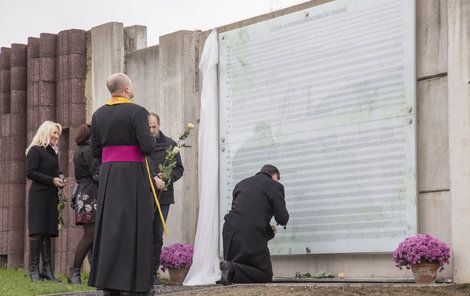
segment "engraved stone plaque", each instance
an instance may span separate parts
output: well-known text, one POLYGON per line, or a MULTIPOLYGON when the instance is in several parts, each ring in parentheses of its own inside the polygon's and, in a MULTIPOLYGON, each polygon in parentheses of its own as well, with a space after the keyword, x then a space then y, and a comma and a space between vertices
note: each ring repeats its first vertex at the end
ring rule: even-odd
POLYGON ((363 0, 359 1, 336 1, 219 34, 219 74, 220 224, 230 208, 233 186, 242 179, 253 175, 265 164, 271 163, 280 169, 290 220, 286 230, 278 227, 278 234, 269 244, 272 255, 377 252, 391 252, 404 237, 417 233, 416 139, 415 74, 415 2, 408 0, 363 0))

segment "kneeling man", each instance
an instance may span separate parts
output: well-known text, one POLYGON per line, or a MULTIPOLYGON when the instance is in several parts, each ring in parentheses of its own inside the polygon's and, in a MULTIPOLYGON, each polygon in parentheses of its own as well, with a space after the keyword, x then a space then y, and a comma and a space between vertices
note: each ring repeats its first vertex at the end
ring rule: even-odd
POLYGON ((223 235, 224 260, 220 264, 222 275, 219 283, 226 285, 232 283, 256 283, 271 282, 273 276, 268 245, 268 240, 274 237, 274 233, 269 223, 273 216, 278 224, 286 225, 289 217, 286 207, 283 184, 279 183, 280 177, 279 170, 272 165, 265 165, 256 175, 240 181, 234 188, 232 206, 230 212, 224 216, 223 235))

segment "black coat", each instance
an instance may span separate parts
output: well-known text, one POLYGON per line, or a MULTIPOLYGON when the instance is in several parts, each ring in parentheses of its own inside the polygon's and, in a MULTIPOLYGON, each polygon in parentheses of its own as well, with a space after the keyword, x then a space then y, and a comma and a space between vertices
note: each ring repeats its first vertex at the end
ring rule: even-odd
MULTIPOLYGON (((152 269, 153 209, 153 199, 145 163, 139 162, 106 162, 101 165, 99 180, 98 207, 96 212, 95 233, 93 247, 93 263, 90 273, 89 285, 101 288, 138 292, 148 292, 153 285, 152 278, 152 269)), ((138 146, 147 157, 152 152, 153 140, 150 134, 146 109, 136 104, 127 103, 100 107, 94 114, 92 120, 91 145, 94 158, 101 158, 102 148, 110 146, 138 146)))
POLYGON ((79 186, 72 202, 75 213, 76 222, 77 224, 90 223, 94 223, 97 204, 98 190, 98 185, 100 164, 98 159, 92 156, 91 146, 89 144, 79 145, 74 154, 73 163, 74 161, 75 179, 79 186))
POLYGON ((58 201, 58 189, 53 183, 53 179, 58 176, 59 167, 58 162, 58 156, 54 149, 50 146, 45 147, 41 146, 32 146, 29 151, 26 158, 26 162, 27 178, 32 181, 28 197, 28 223, 29 235, 40 234, 46 234, 54 237, 58 237, 58 213, 57 209, 58 201))
POLYGON ((267 230, 270 222, 273 216, 278 224, 285 225, 287 224, 289 217, 286 207, 284 193, 284 188, 282 184, 273 180, 269 174, 262 172, 241 181, 235 186, 233 192, 233 200, 230 212, 224 216, 225 222, 223 228, 223 239, 224 259, 243 264, 252 266, 272 274, 268 244, 270 238, 270 234, 267 230))
MULTIPOLYGON (((166 136, 160 131, 158 136, 155 141, 154 148, 150 158, 152 164, 151 166, 153 169, 152 175, 155 176, 159 173, 158 166, 160 164, 164 164, 166 156, 166 150, 169 146, 176 147, 176 142, 170 138, 166 136)), ((172 171, 172 176, 166 191, 162 191, 157 189, 157 194, 160 204, 165 205, 174 204, 174 192, 173 183, 180 179, 183 175, 184 169, 181 158, 180 153, 176 154, 176 164, 172 171)))

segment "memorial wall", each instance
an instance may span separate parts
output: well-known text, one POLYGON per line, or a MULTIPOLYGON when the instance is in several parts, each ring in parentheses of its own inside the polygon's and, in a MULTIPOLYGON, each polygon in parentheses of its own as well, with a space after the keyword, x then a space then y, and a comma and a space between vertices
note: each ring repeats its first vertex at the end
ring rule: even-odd
POLYGON ((401 240, 417 231, 416 124, 415 2, 407 0, 335 1, 254 24, 219 33, 220 205, 220 224, 230 208, 233 188, 237 182, 256 173, 264 164, 271 163, 280 169, 282 182, 285 188, 287 206, 291 217, 286 229, 278 228, 278 236, 269 244, 272 255, 378 252, 391 252, 401 240))

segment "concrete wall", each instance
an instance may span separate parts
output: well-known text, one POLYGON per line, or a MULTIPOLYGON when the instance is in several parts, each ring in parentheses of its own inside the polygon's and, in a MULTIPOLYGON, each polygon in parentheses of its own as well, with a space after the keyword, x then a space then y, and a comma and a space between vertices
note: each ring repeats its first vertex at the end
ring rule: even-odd
MULTIPOLYGON (((27 241, 27 227, 9 224, 8 217, 27 213, 24 204, 14 202, 9 187, 28 188, 23 184, 12 186, 7 171, 14 159, 6 156, 12 144, 10 113, 21 113, 20 98, 23 91, 27 91, 27 136, 29 141, 40 122, 45 119, 58 120, 66 126, 61 142, 61 164, 73 179, 73 167, 70 162, 74 147, 74 138, 78 124, 91 120, 92 113, 110 97, 105 85, 105 78, 114 72, 126 72, 134 82, 137 103, 160 115, 162 132, 175 139, 188 122, 199 123, 201 75, 198 69, 199 59, 209 32, 181 31, 161 36, 158 45, 146 48, 146 28, 142 26, 125 27, 120 23, 107 23, 93 28, 87 33, 81 31, 55 34, 43 34, 38 38, 29 38, 27 48, 27 89, 10 85, 10 78, 24 66, 11 60, 12 49, 22 51, 24 45, 0 50, 0 112, 1 120, 0 146, 2 150, 0 161, 0 255, 8 255, 12 262, 21 261, 20 255, 24 248, 24 263, 28 264, 27 244, 20 241, 9 247, 5 240, 22 233, 27 241), (75 46, 81 47, 81 52, 74 52, 75 46), (48 89, 54 89, 53 93, 46 95, 48 89), (69 49, 63 49, 68 41, 69 49)), ((469 26, 470 2, 463 0, 417 0, 416 17, 417 54, 418 178, 418 232, 433 234, 453 246, 454 262, 438 277, 453 278, 459 282, 470 282, 470 271, 467 263, 470 238, 465 226, 470 224, 469 194, 470 172, 465 165, 469 156, 470 112, 469 99, 470 39, 469 26)), ((279 256, 272 258, 275 276, 293 276, 297 272, 343 272, 352 278, 392 277, 396 278, 411 277, 411 273, 395 268, 390 254, 345 254, 333 255, 279 256)), ((198 209, 197 128, 189 138, 188 144, 194 146, 182 151, 185 174, 175 187, 176 204, 171 207, 168 223, 170 236, 166 243, 194 241, 198 209)), ((56 269, 64 271, 70 266, 77 241, 81 235, 81 229, 73 226, 73 213, 68 209, 65 227, 56 243, 56 269)), ((222 32, 325 3, 330 0, 313 0, 300 5, 217 28, 222 32)), ((19 167, 24 159, 18 159, 19 167)), ((8 264, 15 267, 19 263, 8 264)))

